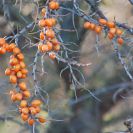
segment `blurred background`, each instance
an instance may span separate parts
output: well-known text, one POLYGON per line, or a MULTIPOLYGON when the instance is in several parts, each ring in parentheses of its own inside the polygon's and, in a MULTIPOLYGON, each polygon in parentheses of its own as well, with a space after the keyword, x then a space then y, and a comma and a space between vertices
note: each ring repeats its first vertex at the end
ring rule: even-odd
MULTIPOLYGON (((99 41, 97 43, 95 33, 83 30, 83 19, 73 15, 66 10, 60 9, 58 13, 62 14, 59 19, 61 29, 73 29, 73 18, 79 37, 77 38, 76 32, 60 30, 60 34, 65 42, 74 42, 78 45, 67 45, 68 48, 81 51, 79 52, 70 54, 70 58, 74 58, 79 62, 84 64, 88 63, 92 63, 92 65, 84 67, 77 67, 78 70, 83 73, 85 80, 85 88, 78 88, 77 92, 78 100, 76 101, 72 84, 69 78, 70 71, 64 71, 61 79, 60 73, 63 68, 65 68, 65 64, 61 62, 51 61, 46 55, 45 60, 44 67, 47 74, 42 75, 38 74, 38 79, 43 89, 47 91, 49 95, 49 114, 45 108, 45 104, 41 113, 49 119, 48 123, 41 125, 37 124, 36 126, 35 133, 115 133, 127 130, 127 128, 124 124, 124 121, 129 118, 132 118, 133 114, 132 90, 133 84, 128 77, 116 55, 113 47, 110 41, 102 33, 99 37, 99 41), (92 94, 88 92, 89 89, 92 93, 92 94), (63 14, 68 14, 63 16, 63 14)), ((0 30, 1 36, 9 36, 17 33, 28 24, 37 19, 37 14, 38 4, 40 4, 40 8, 47 1, 43 0, 38 0, 34 1, 26 0, 5 0, 5 4, 0 0, 0 30)), ((12 103, 8 94, 9 90, 13 88, 9 83, 8 79, 3 73, 8 65, 9 55, 0 56, 1 63, 0 68, 0 133, 8 133, 12 131, 14 133, 27 133, 32 132, 32 128, 21 121, 15 107, 12 103)), ((114 19, 119 22, 128 24, 129 26, 133 26, 133 7, 128 0, 103 0, 99 3, 99 7, 103 13, 109 20, 113 21, 114 19)), ((36 52, 36 48, 30 47, 23 48, 28 42, 24 39, 26 35, 31 39, 34 44, 38 41, 33 36, 33 34, 25 33, 25 35, 19 38, 19 46, 23 51, 27 65, 29 65, 28 69, 31 69, 30 65, 33 61, 33 58, 36 52)), ((132 48, 132 44, 125 44, 120 49, 125 60, 132 74, 132 54, 133 56, 132 48)), ((86 13, 90 12, 90 9, 86 2, 79 0, 80 6, 86 13)), ((29 87, 33 92, 33 82, 31 73, 30 71, 27 81, 29 87)), ((61 5, 66 8, 72 8, 72 2, 70 1, 64 0, 61 5)), ((81 75, 75 73, 79 80, 81 75)), ((35 32, 38 30, 38 26, 33 31, 35 32)), ((37 66, 41 69, 41 63, 37 66)), ((45 94, 41 94, 45 97, 45 94)), ((37 33, 35 36, 38 37, 37 33)))

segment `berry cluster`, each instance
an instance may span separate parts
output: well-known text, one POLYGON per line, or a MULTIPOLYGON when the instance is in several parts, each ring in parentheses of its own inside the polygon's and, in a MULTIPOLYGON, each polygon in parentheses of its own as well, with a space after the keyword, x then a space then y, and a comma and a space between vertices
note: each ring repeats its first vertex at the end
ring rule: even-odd
POLYGON ((103 28, 106 27, 108 28, 108 35, 107 35, 109 39, 113 40, 111 39, 116 38, 118 43, 118 44, 122 45, 124 42, 123 38, 120 36, 124 33, 123 32, 120 28, 118 28, 114 22, 111 22, 104 19, 99 19, 99 25, 97 25, 93 23, 89 22, 85 22, 84 24, 84 28, 87 29, 95 31, 98 35, 99 34, 101 33, 103 28))
POLYGON ((10 57, 9 66, 5 71, 5 75, 8 76, 11 84, 16 85, 16 89, 10 91, 10 94, 12 102, 16 102, 18 106, 18 110, 21 114, 21 117, 23 121, 28 121, 28 123, 31 127, 35 122, 36 121, 40 121, 38 122, 43 123, 47 121, 41 116, 37 116, 37 114, 41 111, 40 106, 42 102, 38 99, 35 100, 35 99, 29 102, 30 98, 31 98, 31 94, 27 87, 27 86, 24 80, 27 77, 28 71, 26 68, 26 65, 24 61, 24 56, 21 51, 16 45, 15 43, 8 44, 4 38, 0 38, 0 54, 4 54, 7 52, 13 53, 12 54, 10 57))
POLYGON ((54 52, 58 52, 60 49, 60 44, 56 37, 55 32, 53 29, 53 28, 56 24, 56 19, 50 16, 50 14, 47 14, 54 10, 58 10, 59 8, 59 3, 53 0, 49 2, 48 8, 47 10, 44 7, 41 11, 41 14, 42 18, 40 19, 38 24, 41 30, 40 35, 40 42, 38 46, 38 50, 43 53, 45 53, 45 52, 49 53, 49 57, 52 59, 55 59, 56 57, 56 53, 54 52), (49 11, 47 11, 48 9, 49 11))

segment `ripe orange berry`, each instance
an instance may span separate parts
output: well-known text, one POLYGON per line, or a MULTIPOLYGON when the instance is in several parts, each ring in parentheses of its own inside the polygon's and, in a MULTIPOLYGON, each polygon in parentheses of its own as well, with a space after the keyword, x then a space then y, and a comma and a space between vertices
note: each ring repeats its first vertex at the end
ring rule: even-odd
POLYGON ((47 29, 46 32, 46 36, 49 38, 54 38, 55 36, 55 34, 53 30, 51 29, 47 29))
POLYGON ((44 19, 41 19, 38 24, 40 27, 45 27, 46 25, 46 23, 44 19))
POLYGON ((38 114, 41 110, 39 106, 35 107, 35 109, 38 114))
POLYGON ((22 113, 24 114, 28 114, 29 112, 29 111, 28 107, 24 107, 23 109, 22 107, 22 113))
POLYGON ((40 40, 44 40, 45 38, 45 36, 43 32, 40 32, 40 40))
POLYGON ((90 27, 91 23, 89 22, 85 22, 84 25, 85 30, 86 29, 90 29, 90 27))
POLYGON ((23 79, 27 77, 27 75, 26 74, 22 74, 22 77, 20 78, 24 78, 23 79))
POLYGON ((21 65, 17 64, 13 66, 13 70, 14 72, 18 72, 20 70, 20 66, 21 65))
POLYGON ((19 88, 23 91, 26 91, 27 89, 26 83, 24 82, 22 82, 18 84, 19 88))
POLYGON ((42 47, 41 51, 43 52, 47 52, 48 50, 48 45, 44 45, 46 44, 42 45, 42 47))
POLYGON ((107 22, 107 26, 110 28, 114 28, 115 27, 115 23, 113 22, 107 22))
POLYGON ((108 33, 108 38, 111 40, 114 38, 114 37, 115 36, 110 33, 108 33))
POLYGON ((4 46, 2 45, 6 43, 6 41, 4 38, 0 38, 0 46, 4 46))
POLYGON ((0 54, 5 54, 6 53, 6 49, 3 47, 1 47, 0 50, 0 54))
POLYGON ((30 126, 34 126, 33 125, 35 122, 35 120, 30 118, 28 121, 28 123, 30 126))
POLYGON ((26 74, 24 75, 28 74, 28 70, 27 69, 23 69, 21 70, 22 74, 26 74))
POLYGON ((4 43, 6 44, 3 44, 3 49, 4 47, 6 51, 9 51, 9 47, 8 43, 4 43))
POLYGON ((18 101, 22 100, 23 97, 21 93, 17 93, 16 95, 15 93, 16 100, 18 101))
POLYGON ((16 78, 21 78, 22 76, 22 72, 20 71, 18 71, 16 75, 18 77, 16 78))
POLYGON ((59 51, 60 49, 60 45, 57 45, 52 48, 56 51, 59 51))
POLYGON ((90 24, 90 29, 93 30, 94 30, 96 25, 93 23, 90 24))
POLYGON ((30 107, 29 109, 31 114, 34 115, 38 114, 37 113, 36 109, 34 107, 30 107))
POLYGON ((120 36, 117 40, 117 41, 121 46, 124 42, 124 41, 120 36))
POLYGON ((109 33, 111 33, 113 36, 116 32, 116 28, 110 28, 109 33))
POLYGON ((45 20, 46 26, 51 27, 53 26, 53 23, 51 19, 47 19, 45 20))
POLYGON ((99 19, 99 23, 103 25, 106 25, 107 23, 108 22, 104 19, 99 19))
POLYGON ((25 98, 29 98, 31 95, 30 91, 26 90, 27 91, 23 91, 23 94, 25 98))
POLYGON ((12 84, 16 84, 17 82, 17 77, 14 75, 10 75, 10 81, 12 84))
POLYGON ((48 47, 48 51, 52 50, 53 46, 52 43, 48 42, 46 43, 48 47))
POLYGON ((15 47, 13 50, 13 52, 15 55, 20 53, 21 52, 19 48, 15 47))
POLYGON ((26 67, 25 63, 22 61, 20 61, 19 64, 22 69, 26 67))
POLYGON ((36 99, 37 100, 33 100, 31 103, 32 106, 35 107, 40 106, 42 102, 40 100, 36 99))
POLYGON ((53 60, 56 58, 56 54, 54 52, 50 52, 52 53, 49 53, 49 57, 53 60))
POLYGON ((9 52, 12 52, 13 50, 16 46, 14 43, 11 43, 9 46, 9 52))
POLYGON ((51 41, 53 45, 58 45, 59 43, 57 39, 55 38, 53 39, 51 40, 53 41, 51 41))
POLYGON ((102 29, 102 27, 100 26, 96 26, 95 29, 94 29, 97 34, 101 33, 102 29))
POLYGON ((22 112, 21 117, 23 121, 27 121, 29 117, 29 115, 27 114, 23 114, 22 112))
POLYGON ((20 60, 24 60, 24 55, 21 53, 20 52, 17 56, 18 59, 20 60))
POLYGON ((8 76, 11 74, 11 69, 9 68, 8 67, 5 71, 5 75, 8 76))
POLYGON ((116 32, 116 33, 118 36, 122 35, 123 31, 121 29, 117 29, 116 32))
POLYGON ((39 115, 38 120, 40 123, 45 123, 46 121, 46 119, 41 116, 40 117, 39 115))
POLYGON ((22 100, 20 103, 20 107, 23 108, 27 106, 28 104, 26 100, 22 100))
POLYGON ((16 65, 17 63, 18 65, 18 59, 17 58, 13 58, 9 60, 11 61, 8 63, 12 66, 16 65))
POLYGON ((45 16, 46 10, 45 8, 42 8, 41 13, 42 16, 45 16))
POLYGON ((54 1, 51 1, 49 4, 49 8, 53 10, 55 10, 59 9, 59 3, 54 1))

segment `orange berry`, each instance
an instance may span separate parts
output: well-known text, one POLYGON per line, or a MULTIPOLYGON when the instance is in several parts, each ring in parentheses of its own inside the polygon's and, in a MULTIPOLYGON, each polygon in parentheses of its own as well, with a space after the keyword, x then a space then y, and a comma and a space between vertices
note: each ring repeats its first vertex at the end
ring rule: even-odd
POLYGON ((46 32, 46 36, 49 38, 54 38, 55 36, 55 34, 53 30, 51 29, 47 29, 46 32))
POLYGON ((109 33, 110 33, 114 35, 116 32, 116 28, 110 28, 109 33))
POLYGON ((28 70, 27 69, 23 69, 21 70, 22 74, 26 74, 24 75, 28 74, 28 70))
POLYGON ((39 113, 41 111, 40 107, 36 106, 38 107, 35 107, 36 112, 39 113))
POLYGON ((57 39, 55 38, 53 39, 51 40, 53 41, 51 41, 53 45, 58 45, 59 43, 57 39))
POLYGON ((34 126, 33 125, 35 122, 35 120, 30 118, 28 121, 28 123, 30 126, 34 126))
POLYGON ((116 33, 118 36, 122 35, 123 31, 121 29, 117 29, 116 32, 116 33))
POLYGON ((46 25, 46 23, 44 19, 41 19, 38 24, 40 27, 45 27, 46 25))
POLYGON ((14 84, 18 83, 17 82, 17 77, 14 75, 10 75, 10 82, 14 84))
POLYGON ((86 29, 90 29, 91 23, 89 22, 85 22, 84 25, 85 30, 86 29))
POLYGON ((18 65, 18 59, 17 58, 13 58, 9 60, 11 61, 8 63, 12 66, 16 65, 17 63, 18 65))
POLYGON ((22 100, 23 97, 21 93, 17 93, 16 95, 15 93, 16 100, 18 101, 22 100))
POLYGON ((14 72, 18 72, 20 70, 20 66, 21 65, 17 64, 13 66, 13 70, 14 72))
POLYGON ((46 119, 41 116, 40 117, 39 115, 38 120, 40 123, 45 123, 46 121, 46 119))
POLYGON ((115 23, 113 22, 107 22, 107 26, 110 28, 114 28, 115 27, 115 23))
POLYGON ((29 112, 29 111, 28 107, 24 107, 23 109, 22 107, 22 113, 24 114, 28 114, 29 112))
POLYGON ((22 100, 20 103, 20 107, 24 108, 24 106, 25 108, 28 104, 26 100, 22 100))
POLYGON ((23 121, 27 121, 29 117, 29 115, 27 114, 23 114, 22 112, 21 117, 23 121))
POLYGON ((7 51, 12 52, 15 47, 16 47, 15 43, 11 43, 9 46, 9 50, 7 51))
POLYGON ((27 75, 26 74, 22 74, 22 77, 20 78, 24 78, 23 79, 27 77, 27 75))
POLYGON ((52 48, 56 51, 59 51, 60 49, 60 45, 57 45, 52 48))
POLYGON ((20 52, 17 56, 18 59, 20 60, 24 60, 24 55, 21 53, 20 52))
POLYGON ((40 32, 40 40, 44 40, 45 38, 45 36, 43 32, 40 32))
POLYGON ((26 90, 27 91, 23 91, 23 94, 25 98, 29 98, 31 95, 30 91, 26 90))
POLYGON ((37 113, 36 109, 34 107, 30 107, 29 109, 31 114, 34 115, 38 114, 37 113))
POLYGON ((0 46, 4 46, 2 45, 6 43, 6 41, 4 38, 0 38, 0 46))
POLYGON ((52 53, 49 53, 49 57, 53 60, 56 58, 56 54, 54 52, 50 52, 52 53))
POLYGON ((16 75, 18 77, 16 78, 21 78, 22 76, 22 72, 20 71, 18 71, 16 75))
POLYGON ((100 17, 99 22, 100 24, 105 25, 107 24, 107 21, 105 19, 101 19, 100 17))
POLYGON ((42 16, 45 16, 46 10, 45 8, 42 8, 41 13, 42 16))
POLYGON ((96 25, 93 23, 90 24, 90 29, 93 30, 94 30, 96 25))
POLYGON ((40 100, 36 99, 37 100, 33 100, 31 103, 32 106, 35 107, 40 106, 42 102, 40 100))
POLYGON ((96 26, 95 29, 94 29, 97 34, 101 33, 102 29, 102 27, 100 26, 96 26))
POLYGON ((9 68, 8 67, 5 71, 5 75, 8 76, 11 74, 11 69, 9 68))
POLYGON ((19 64, 22 69, 26 67, 25 63, 22 61, 20 61, 19 64))
POLYGON ((21 52, 19 48, 15 47, 13 50, 13 52, 15 55, 20 53, 21 52))
POLYGON ((1 47, 0 50, 0 54, 5 54, 6 53, 6 49, 3 47, 1 47))
POLYGON ((117 41, 121 46, 124 42, 124 41, 120 36, 117 40, 117 41))
POLYGON ((59 9, 59 3, 54 1, 51 1, 49 4, 49 8, 53 10, 55 10, 59 9))
POLYGON ((42 47, 41 51, 43 52, 47 52, 48 50, 48 45, 42 45, 42 47))
POLYGON ((51 19, 47 19, 45 20, 46 26, 51 27, 53 26, 53 23, 51 19))
POLYGON ((48 42, 46 43, 48 47, 48 51, 52 50, 53 46, 52 43, 48 42))
POLYGON ((22 82, 18 84, 19 88, 23 91, 26 91, 27 89, 26 83, 24 82, 22 82))
POLYGON ((114 37, 115 36, 110 33, 108 33, 108 38, 111 40, 114 38, 114 37))

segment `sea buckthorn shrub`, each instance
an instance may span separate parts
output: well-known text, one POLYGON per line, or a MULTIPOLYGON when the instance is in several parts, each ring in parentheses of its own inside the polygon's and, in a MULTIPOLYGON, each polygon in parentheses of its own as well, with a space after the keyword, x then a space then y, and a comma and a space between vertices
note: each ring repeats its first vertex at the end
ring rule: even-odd
MULTIPOLYGON (((81 89, 87 91, 95 100, 100 101, 91 91, 86 88, 85 78, 83 73, 81 72, 81 68, 90 66, 93 63, 80 63, 80 45, 85 33, 93 32, 92 37, 96 36, 97 39, 96 42, 100 41, 100 36, 103 35, 105 40, 106 38, 113 48, 112 52, 115 52, 118 59, 122 66, 124 71, 130 80, 133 81, 132 70, 130 71, 127 63, 125 58, 121 52, 127 46, 132 43, 133 28, 124 23, 117 22, 117 18, 110 20, 102 13, 97 3, 94 8, 94 3, 90 3, 93 1, 85 0, 85 1, 89 6, 92 11, 91 14, 85 12, 80 5, 80 1, 75 0, 71 1, 59 0, 46 0, 42 1, 37 1, 32 2, 35 8, 33 12, 29 15, 32 20, 30 24, 20 13, 21 18, 27 25, 21 27, 22 23, 18 26, 19 25, 14 25, 15 29, 11 34, 5 35, 1 35, 0 40, 0 56, 6 55, 10 59, 5 70, 5 74, 8 78, 11 88, 8 94, 12 103, 18 108, 16 109, 20 119, 26 124, 33 129, 33 133, 35 133, 35 126, 41 124, 47 124, 48 122, 56 120, 42 115, 42 111, 45 110, 49 114, 49 95, 45 88, 39 86, 40 80, 44 80, 46 79, 38 79, 48 74, 44 71, 44 64, 45 60, 43 56, 48 57, 52 65, 58 66, 60 74, 60 77, 62 77, 66 83, 66 93, 70 93, 68 90, 72 91, 70 101, 67 105, 72 106, 81 102, 83 98, 81 96, 81 89), (35 52, 32 64, 26 64, 26 58, 28 58, 28 54, 26 56, 24 53, 24 47, 28 48, 28 52, 30 53, 34 51, 35 52), (33 80, 33 88, 31 88, 27 85, 33 80), (70 19, 71 23, 65 22, 66 18, 70 19), (68 42, 63 38, 67 37, 71 40, 68 42), (64 28, 66 23, 69 28, 70 25, 71 29, 64 28), (68 9, 67 2, 72 4, 68 9), (41 66, 41 70, 37 70, 38 66, 41 66), (43 98, 43 92, 47 96, 43 98), (78 22, 80 20, 76 18, 82 19, 82 21, 78 22), (74 42, 73 42, 75 38, 78 39, 74 42), (28 83, 26 78, 29 78, 28 83), (34 50, 30 51, 32 47, 34 50), (48 107, 43 107, 46 105, 48 107), (32 77, 32 80, 29 79, 32 77), (73 33, 73 37, 72 34, 69 33, 73 33), (39 78, 37 77, 39 74, 39 78)), ((9 17, 10 13, 6 12, 5 11, 4 14, 7 18, 13 20, 9 17)), ((17 0, 15 4, 16 6, 18 1, 17 0)), ((3 4, 3 8, 5 8, 4 3, 3 4)), ((21 13, 21 5, 20 7, 20 11, 21 13)), ((97 45, 96 50, 98 51, 97 45)), ((58 121, 64 121, 62 120, 57 120, 58 121)), ((88 46, 89 48, 89 41, 88 46)))

